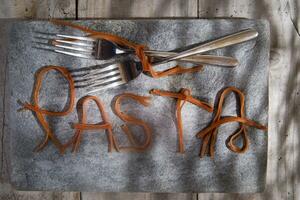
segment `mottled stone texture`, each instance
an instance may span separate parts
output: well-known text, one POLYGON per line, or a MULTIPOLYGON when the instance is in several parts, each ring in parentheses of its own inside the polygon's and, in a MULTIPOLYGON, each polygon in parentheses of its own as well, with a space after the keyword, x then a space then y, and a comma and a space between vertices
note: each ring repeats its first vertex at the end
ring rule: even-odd
MULTIPOLYGON (((153 143, 149 151, 142 153, 108 153, 107 139, 103 131, 92 134, 85 134, 78 154, 71 154, 69 150, 65 155, 61 156, 51 143, 40 153, 33 153, 33 148, 43 137, 43 132, 30 111, 16 112, 20 106, 16 100, 30 101, 34 80, 34 72, 45 65, 59 65, 74 69, 114 61, 90 61, 58 54, 33 48, 32 41, 39 40, 34 37, 39 32, 83 34, 71 29, 57 26, 45 21, 25 21, 13 23, 9 47, 6 92, 9 107, 6 108, 6 132, 10 134, 9 148, 10 152, 11 182, 20 190, 58 190, 103 191, 168 192, 255 192, 262 191, 265 185, 267 150, 267 134, 257 129, 249 128, 250 148, 245 154, 236 154, 227 149, 224 141, 236 128, 238 124, 227 124, 220 128, 217 142, 215 159, 198 157, 201 141, 195 137, 196 133, 209 124, 214 115, 188 103, 183 108, 185 155, 177 154, 177 135, 174 99, 153 96, 151 107, 144 107, 133 102, 126 102, 123 108, 127 107, 129 112, 146 121, 153 129, 153 143)), ((142 75, 128 85, 96 94, 104 103, 113 124, 116 136, 122 145, 127 142, 120 128, 121 120, 114 115, 111 109, 112 100, 118 93, 131 92, 142 95, 149 95, 148 91, 153 88, 176 91, 183 87, 191 88, 194 96, 214 104, 217 93, 226 86, 236 86, 246 94, 246 113, 248 118, 266 124, 268 120, 268 71, 269 49, 269 29, 267 21, 257 20, 224 20, 217 20, 111 20, 81 21, 80 23, 99 31, 110 32, 140 43, 147 44, 151 49, 170 50, 192 44, 206 41, 247 28, 255 28, 259 33, 257 40, 218 50, 210 53, 220 55, 233 56, 239 60, 240 65, 233 69, 206 66, 201 73, 188 74, 157 79, 142 75)), ((40 105, 51 110, 61 110, 68 100, 66 82, 57 73, 51 72, 45 77, 40 98, 40 105)), ((60 139, 66 141, 74 134, 69 124, 78 120, 75 108, 72 114, 65 117, 47 118, 60 139)), ((237 106, 234 95, 230 95, 225 103, 223 115, 235 115, 237 106)), ((89 118, 91 122, 100 121, 97 109, 89 109, 89 118)), ((85 90, 77 90, 76 100, 85 95, 85 90)), ((142 139, 144 134, 136 126, 136 135, 142 139)), ((96 108, 94 104, 90 108, 96 108)))

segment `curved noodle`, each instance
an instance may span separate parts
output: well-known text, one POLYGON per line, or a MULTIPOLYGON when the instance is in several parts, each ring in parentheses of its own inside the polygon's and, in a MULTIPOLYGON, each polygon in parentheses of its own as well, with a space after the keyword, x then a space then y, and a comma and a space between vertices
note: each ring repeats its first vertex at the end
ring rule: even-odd
POLYGON ((111 152, 113 148, 117 151, 119 151, 119 148, 116 140, 113 134, 112 129, 111 123, 109 122, 109 118, 107 114, 101 101, 95 96, 91 96, 89 95, 82 98, 78 101, 77 106, 78 113, 80 113, 81 119, 78 119, 80 123, 74 124, 74 129, 76 129, 76 133, 71 141, 73 143, 73 147, 72 151, 74 152, 78 151, 79 145, 81 140, 81 136, 84 130, 99 130, 106 129, 108 134, 107 133, 108 143, 108 151, 111 152), (103 122, 100 122, 96 124, 87 124, 87 108, 86 104, 90 101, 94 101, 96 104, 102 117, 103 122))
POLYGON ((43 149, 47 144, 50 139, 54 144, 57 149, 63 154, 65 149, 64 145, 60 142, 58 138, 54 135, 48 123, 45 118, 46 115, 51 116, 63 116, 67 115, 72 112, 74 106, 75 98, 75 93, 74 82, 69 72, 65 67, 55 66, 46 66, 37 71, 35 75, 36 77, 35 85, 34 86, 32 100, 32 104, 30 104, 26 102, 23 104, 24 108, 30 110, 35 113, 36 116, 38 121, 41 125, 45 132, 45 137, 43 141, 35 148, 35 151, 39 151, 43 149), (68 82, 70 90, 69 104, 67 108, 66 108, 62 111, 51 111, 44 109, 40 108, 39 104, 39 100, 38 98, 42 83, 42 80, 45 74, 50 70, 54 70, 62 74, 62 75, 68 82))
POLYGON ((203 157, 209 149, 209 154, 213 159, 215 150, 214 150, 217 137, 217 131, 218 127, 222 125, 222 124, 234 122, 239 122, 240 126, 229 138, 227 143, 227 147, 232 151, 238 153, 242 153, 246 152, 249 147, 249 139, 247 134, 247 130, 246 126, 251 126, 264 131, 267 131, 267 127, 260 124, 251 120, 246 118, 245 113, 245 99, 244 95, 241 91, 234 87, 227 87, 221 94, 215 116, 212 122, 209 126, 198 133, 197 136, 198 138, 202 138, 203 140, 200 152, 200 157, 203 157), (221 117, 222 109, 225 98, 230 92, 236 93, 238 95, 240 104, 240 116, 236 117, 221 117), (243 145, 240 149, 235 143, 240 136, 242 136, 243 141, 243 145))
POLYGON ((209 104, 201 101, 192 97, 191 95, 191 91, 189 89, 183 88, 182 88, 179 93, 171 92, 167 91, 163 91, 155 89, 151 90, 150 93, 151 94, 162 96, 175 98, 177 99, 176 108, 176 114, 178 130, 179 146, 179 153, 184 153, 183 131, 183 127, 182 122, 181 112, 183 105, 187 102, 189 102, 195 105, 204 109, 209 112, 211 112, 213 111, 213 107, 209 104))
POLYGON ((143 121, 139 119, 129 115, 121 111, 121 104, 124 99, 132 99, 145 106, 149 106, 150 102, 150 97, 136 95, 131 93, 123 93, 117 97, 115 103, 113 107, 116 114, 122 120, 130 124, 135 124, 143 127, 144 130, 146 135, 146 138, 143 144, 138 145, 136 140, 133 136, 132 133, 129 128, 128 125, 124 124, 121 127, 124 132, 127 136, 129 140, 129 141, 132 146, 124 147, 120 147, 121 150, 137 152, 141 152, 147 150, 147 149, 150 145, 152 141, 152 135, 150 127, 143 121))

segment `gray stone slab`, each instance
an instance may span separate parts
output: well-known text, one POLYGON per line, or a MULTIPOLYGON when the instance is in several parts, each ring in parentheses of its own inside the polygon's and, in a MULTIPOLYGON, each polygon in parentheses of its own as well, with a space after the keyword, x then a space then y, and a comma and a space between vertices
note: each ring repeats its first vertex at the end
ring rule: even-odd
MULTIPOLYGON (((150 150, 144 153, 108 153, 105 133, 85 134, 78 154, 72 154, 68 151, 65 155, 61 156, 51 143, 40 153, 31 152, 44 134, 30 111, 16 112, 20 106, 16 100, 30 101, 34 78, 34 74, 40 67, 48 65, 59 65, 73 69, 114 61, 90 61, 62 55, 33 48, 32 42, 36 31, 56 33, 64 33, 80 34, 80 32, 68 28, 56 26, 46 21, 24 21, 12 23, 8 60, 8 72, 6 92, 9 103, 7 110, 7 131, 10 135, 10 178, 13 185, 20 190, 66 190, 118 192, 124 191, 137 192, 258 192, 263 190, 265 186, 267 151, 267 134, 257 129, 249 128, 250 148, 245 154, 236 154, 227 149, 225 141, 238 124, 223 125, 219 130, 214 161, 208 157, 200 159, 198 155, 201 141, 195 138, 195 134, 210 123, 213 115, 190 104, 186 104, 183 110, 185 155, 177 154, 177 133, 175 115, 175 101, 168 98, 153 96, 151 107, 144 107, 131 102, 123 106, 148 123, 153 129, 153 143, 150 150)), ((96 94, 104 103, 113 125, 116 136, 121 143, 127 142, 120 129, 121 120, 114 115, 111 109, 111 104, 113 97, 126 91, 148 96, 148 91, 154 88, 176 91, 183 87, 192 89, 194 96, 213 103, 218 92, 225 87, 236 86, 246 94, 246 117, 267 125, 268 114, 268 71, 269 49, 269 27, 267 21, 239 19, 233 20, 225 19, 205 20, 109 20, 81 21, 80 23, 100 31, 110 32, 140 43, 147 44, 151 49, 170 50, 184 46, 209 40, 247 28, 255 28, 259 33, 257 40, 218 50, 209 53, 220 55, 233 56, 239 60, 240 64, 235 70, 206 66, 203 72, 157 79, 142 75, 128 85, 96 94)), ((46 76, 40 96, 40 105, 49 109, 62 109, 67 101, 67 90, 65 82, 54 72, 46 76)), ((69 116, 48 119, 59 138, 66 141, 75 133, 68 123, 77 122, 76 110, 69 116)), ((235 115, 236 107, 234 95, 230 95, 224 106, 223 115, 235 115)), ((99 120, 97 110, 89 109, 89 117, 95 122, 99 120)), ((85 90, 77 90, 76 100, 85 95, 85 90)))

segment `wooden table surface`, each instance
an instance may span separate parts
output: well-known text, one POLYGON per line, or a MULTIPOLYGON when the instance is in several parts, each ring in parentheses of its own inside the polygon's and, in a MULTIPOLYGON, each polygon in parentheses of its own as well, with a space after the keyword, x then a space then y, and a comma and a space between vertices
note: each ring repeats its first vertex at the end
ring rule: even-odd
MULTIPOLYGON (((165 194, 143 193, 98 193, 76 192, 27 192, 15 191, 5 180, 0 178, 0 199, 44 200, 92 200, 96 199, 115 200, 120 199, 125 200, 154 199, 152 200, 165 199, 200 200, 215 199, 300 199, 300 114, 299 110, 300 96, 300 13, 300 0, 151 0, 33 0, 0 0, 0 18, 28 18, 32 19, 65 18, 75 19, 94 18, 135 18, 139 17, 148 18, 197 18, 230 17, 268 19, 271 27, 271 51, 269 81, 269 139, 267 178, 266 192, 254 194, 217 194, 213 193, 199 194, 181 194, 177 193, 165 194)), ((1 63, 0 70, 0 169, 0 175, 4 176, 7 172, 5 154, 3 147, 5 136, 2 130, 4 118, 3 111, 5 107, 3 103, 5 75, 5 63, 1 63)), ((4 41, 0 38, 0 44, 4 41)))

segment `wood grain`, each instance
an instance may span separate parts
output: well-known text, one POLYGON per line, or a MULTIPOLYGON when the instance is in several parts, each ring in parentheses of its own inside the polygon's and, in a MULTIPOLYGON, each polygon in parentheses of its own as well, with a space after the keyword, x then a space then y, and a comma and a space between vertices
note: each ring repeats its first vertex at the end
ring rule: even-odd
POLYGON ((78 16, 81 18, 125 18, 148 17, 156 18, 163 17, 197 17, 197 0, 151 0, 153 1, 145 0, 80 0, 78 7, 78 16))
POLYGON ((197 196, 196 194, 188 193, 107 193, 87 192, 83 192, 81 198, 82 196, 82 200, 132 200, 166 200, 170 199, 175 200, 197 200, 197 196))
POLYGON ((82 200, 128 200, 148 200, 149 198, 149 193, 107 193, 89 192, 83 192, 82 195, 82 200))
POLYGON ((36 19, 53 18, 75 18, 75 0, 0 0, 0 18, 32 18, 36 19))
POLYGON ((9 27, 4 25, 3 21, 0 21, 0 28, 1 26, 0 33, 1 37, 0 38, 0 64, 1 62, 0 69, 0 181, 2 177, 6 179, 7 179, 8 175, 8 171, 6 165, 7 156, 5 156, 5 151, 4 147, 5 141, 4 128, 4 122, 5 118, 4 114, 5 106, 4 102, 5 94, 5 89, 6 69, 5 65, 6 67, 7 58, 6 60, 7 45, 8 41, 4 38, 7 38, 7 33, 6 29, 9 29, 9 27))
POLYGON ((169 200, 167 199, 174 200, 197 200, 197 194, 193 193, 150 193, 149 198, 151 200, 169 200))
POLYGON ((8 184, 3 183, 5 184, 1 184, 0 191, 0 199, 7 200, 80 200, 80 193, 78 192, 32 192, 16 191, 8 184))
POLYGON ((299 75, 300 59, 300 48, 299 25, 299 1, 295 0, 284 1, 266 0, 257 1, 229 0, 221 1, 213 0, 209 1, 199 0, 199 17, 231 17, 258 18, 269 19, 271 30, 271 51, 269 81, 269 123, 267 185, 265 192, 260 194, 199 194, 199 199, 300 199, 300 189, 299 185, 300 181, 299 175, 300 167, 300 159, 299 148, 300 140, 299 133, 300 129, 299 124, 300 114, 295 110, 299 107, 300 73, 299 75))

